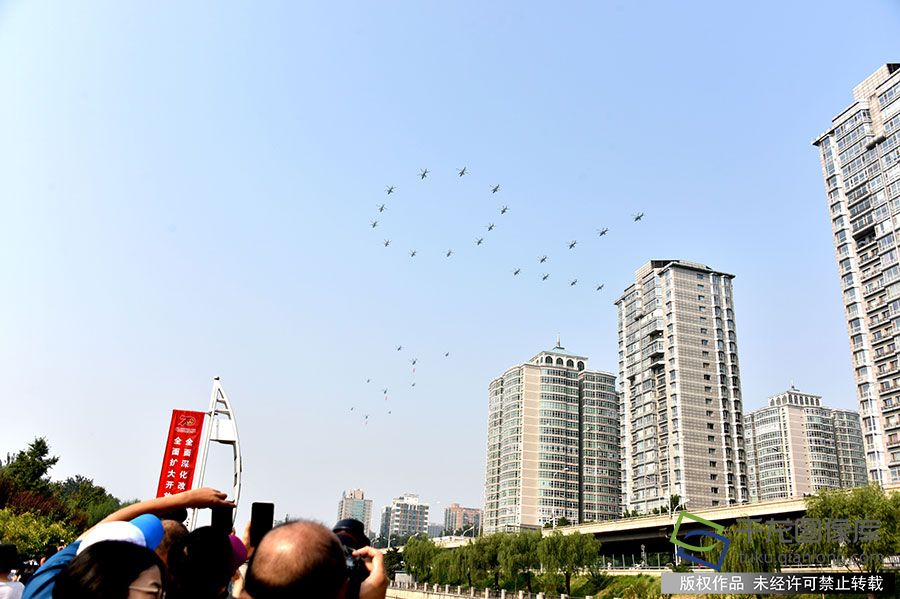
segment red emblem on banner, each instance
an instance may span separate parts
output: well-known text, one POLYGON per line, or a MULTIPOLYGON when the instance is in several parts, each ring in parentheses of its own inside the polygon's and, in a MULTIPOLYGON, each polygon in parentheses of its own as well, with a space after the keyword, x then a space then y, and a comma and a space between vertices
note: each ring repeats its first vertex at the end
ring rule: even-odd
POLYGON ((202 430, 205 414, 201 412, 178 410, 173 410, 162 466, 157 493, 157 497, 176 494, 191 489, 195 466, 197 462, 197 453, 200 449, 202 430))

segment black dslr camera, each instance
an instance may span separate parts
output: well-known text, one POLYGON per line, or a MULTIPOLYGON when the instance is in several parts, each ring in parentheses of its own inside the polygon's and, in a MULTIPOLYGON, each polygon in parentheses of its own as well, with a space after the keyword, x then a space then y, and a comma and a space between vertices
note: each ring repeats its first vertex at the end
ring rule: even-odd
POLYGON ((365 535, 364 526, 360 521, 353 519, 343 519, 336 523, 333 530, 341 542, 345 558, 349 581, 346 595, 346 599, 358 599, 361 584, 369 575, 369 571, 363 559, 352 555, 353 551, 370 545, 370 539, 365 535))

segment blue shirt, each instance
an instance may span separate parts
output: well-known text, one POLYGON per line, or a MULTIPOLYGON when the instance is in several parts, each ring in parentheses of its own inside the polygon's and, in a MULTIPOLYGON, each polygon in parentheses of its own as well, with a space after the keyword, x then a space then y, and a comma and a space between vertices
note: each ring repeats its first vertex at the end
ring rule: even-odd
POLYGON ((29 581, 25 588, 22 599, 51 599, 56 578, 60 573, 75 557, 81 541, 75 541, 48 559, 35 573, 29 581))

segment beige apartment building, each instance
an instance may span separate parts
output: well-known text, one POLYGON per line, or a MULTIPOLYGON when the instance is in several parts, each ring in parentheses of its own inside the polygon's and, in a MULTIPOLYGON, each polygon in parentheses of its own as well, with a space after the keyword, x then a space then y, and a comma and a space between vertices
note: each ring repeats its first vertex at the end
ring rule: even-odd
POLYGON ((485 490, 484 533, 542 527, 546 523, 554 525, 563 517, 572 524, 618 517, 621 513, 620 492, 618 405, 614 374, 588 369, 588 358, 569 353, 557 342, 556 347, 538 354, 527 362, 510 368, 489 384, 488 444, 485 490))
POLYGON ((754 411, 744 416, 744 428, 750 484, 750 496, 753 501, 805 496, 826 488, 852 487, 865 485, 867 481, 863 443, 858 414, 848 410, 832 409, 822 406, 820 396, 800 392, 792 386, 789 390, 769 398, 768 406, 754 411))
POLYGON ((700 264, 679 260, 652 260, 637 270, 635 283, 627 288, 616 302, 618 317, 619 375, 623 499, 625 510, 642 513, 670 510, 670 498, 676 494, 688 510, 745 502, 749 500, 743 431, 742 404, 732 284, 733 276, 700 264))
POLYGON ((429 505, 422 502, 417 494, 406 493, 392 500, 391 505, 384 508, 382 512, 381 527, 381 535, 386 538, 422 534, 427 534, 429 514, 429 505))
POLYGON ((900 368, 896 337, 900 312, 900 256, 898 252, 900 213, 900 64, 885 64, 853 89, 853 103, 834 118, 828 130, 812 143, 819 149, 850 341, 869 480, 885 485, 900 483, 900 368))

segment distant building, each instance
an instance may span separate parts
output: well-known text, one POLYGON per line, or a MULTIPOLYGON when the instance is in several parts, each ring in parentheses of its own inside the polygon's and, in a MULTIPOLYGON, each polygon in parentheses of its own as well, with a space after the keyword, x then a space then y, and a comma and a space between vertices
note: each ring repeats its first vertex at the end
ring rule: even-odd
POLYGON ((365 499, 363 490, 358 489, 353 489, 343 493, 339 503, 337 520, 352 518, 357 520, 363 523, 367 535, 371 530, 372 500, 365 499))
POLYGON ((391 522, 392 514, 392 510, 391 506, 385 506, 382 511, 381 516, 379 534, 379 538, 387 539, 389 534, 391 522))
POLYGON ((382 529, 386 538, 389 533, 392 538, 419 534, 427 534, 429 509, 428 504, 420 502, 419 496, 414 494, 406 494, 392 500, 392 505, 384 508, 382 520, 382 529))
POLYGON ((538 528, 563 518, 574 523, 616 518, 620 515, 619 409, 614 374, 587 369, 588 358, 567 352, 557 339, 556 347, 539 353, 527 362, 509 368, 489 385, 488 441, 485 491, 484 532, 538 528))
POLYGON ((430 538, 434 538, 441 537, 443 533, 444 527, 442 524, 436 523, 429 523, 427 527, 427 536, 430 538))
POLYGON ((474 534, 471 536, 475 536, 480 532, 483 510, 476 508, 468 508, 462 507, 457 503, 453 503, 445 509, 444 516, 444 528, 450 535, 461 529, 466 529, 473 527, 474 534))
POLYGON ((750 496, 753 501, 802 496, 814 493, 820 489, 861 486, 867 483, 865 456, 859 414, 848 410, 830 409, 821 405, 821 397, 801 392, 792 386, 789 390, 769 398, 769 405, 744 415, 745 443, 750 476, 750 496))

